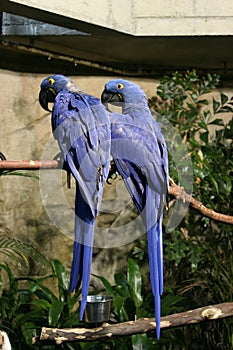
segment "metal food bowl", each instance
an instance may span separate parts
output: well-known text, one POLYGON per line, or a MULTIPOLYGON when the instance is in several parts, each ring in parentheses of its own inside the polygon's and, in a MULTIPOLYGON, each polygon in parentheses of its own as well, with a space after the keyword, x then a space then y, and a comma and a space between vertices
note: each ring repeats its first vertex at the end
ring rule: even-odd
POLYGON ((84 317, 85 321, 91 323, 96 323, 105 322, 109 320, 110 318, 112 303, 112 297, 108 296, 96 295, 88 295, 87 298, 86 309, 85 307, 84 317))

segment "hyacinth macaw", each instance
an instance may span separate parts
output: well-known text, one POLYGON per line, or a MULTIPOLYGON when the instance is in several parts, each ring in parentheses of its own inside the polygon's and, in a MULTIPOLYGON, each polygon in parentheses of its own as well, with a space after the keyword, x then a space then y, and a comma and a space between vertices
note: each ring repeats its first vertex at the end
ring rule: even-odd
POLYGON ((73 257, 70 280, 70 291, 73 292, 82 282, 82 297, 80 309, 80 320, 83 318, 88 292, 92 259, 94 235, 94 228, 96 217, 100 208, 104 183, 108 176, 110 161, 110 149, 111 139, 109 116, 99 99, 95 97, 79 91, 78 87, 68 78, 62 75, 52 75, 42 81, 39 97, 40 105, 49 112, 48 103, 53 103, 52 116, 51 120, 53 134, 58 143, 64 160, 65 166, 73 175, 76 181, 75 214, 75 235, 73 253, 73 257))
POLYGON ((160 337, 160 297, 163 291, 163 258, 162 235, 162 221, 164 204, 166 200, 168 185, 168 159, 167 148, 159 125, 154 119, 151 114, 146 96, 143 90, 136 84, 126 80, 120 79, 115 79, 106 83, 105 88, 101 97, 102 103, 121 104, 122 108, 122 114, 110 113, 111 129, 111 153, 115 162, 118 171, 122 177, 127 188, 144 223, 148 239, 148 251, 150 271, 150 277, 154 298, 157 339, 160 337))

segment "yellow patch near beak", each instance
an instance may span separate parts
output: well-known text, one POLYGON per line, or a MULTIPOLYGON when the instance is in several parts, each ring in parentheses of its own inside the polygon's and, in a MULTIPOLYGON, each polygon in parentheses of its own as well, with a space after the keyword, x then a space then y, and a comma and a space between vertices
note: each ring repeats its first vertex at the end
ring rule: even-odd
POLYGON ((121 94, 119 93, 117 94, 121 101, 122 99, 123 101, 123 98, 121 94))

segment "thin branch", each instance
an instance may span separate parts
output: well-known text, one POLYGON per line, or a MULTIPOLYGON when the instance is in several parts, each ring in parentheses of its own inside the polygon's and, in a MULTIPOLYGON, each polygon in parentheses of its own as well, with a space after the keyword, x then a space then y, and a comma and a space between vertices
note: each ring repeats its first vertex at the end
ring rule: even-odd
POLYGON ((205 216, 217 221, 230 224, 233 224, 233 216, 231 216, 223 214, 213 211, 213 210, 206 207, 199 201, 195 199, 190 195, 185 192, 183 187, 178 186, 171 178, 170 180, 170 184, 168 193, 176 198, 190 203, 191 206, 205 216))
MULTIPOLYGON (((156 324, 154 318, 144 318, 132 321, 115 324, 110 324, 106 323, 99 327, 95 328, 70 328, 72 329, 65 328, 63 329, 43 327, 41 332, 40 339, 36 338, 32 339, 34 343, 46 341, 53 342, 60 344, 67 342, 75 342, 104 340, 137 334, 145 333, 156 328, 156 324)), ((163 317, 161 317, 161 329, 166 329, 200 323, 206 321, 211 321, 229 317, 233 317, 233 302, 207 306, 192 310, 163 317)))
POLYGON ((2 160, 4 161, 0 161, 0 170, 30 170, 49 169, 57 169, 61 168, 61 167, 58 161, 54 160, 40 161, 42 160, 7 160, 2 160))
MULTIPOLYGON (((183 187, 178 186, 171 178, 170 180, 170 184, 169 188, 168 193, 173 196, 177 199, 185 201, 189 203, 195 209, 205 216, 216 221, 222 222, 224 223, 233 224, 233 216, 231 216, 219 213, 212 210, 203 205, 202 202, 195 199, 190 195, 185 192, 183 187)), ((36 161, 30 160, 21 160, 23 161, 13 160, 8 161, 3 159, 0 163, 0 170, 28 170, 51 169, 57 169, 62 168, 61 164, 56 160, 49 160, 45 161, 35 160, 36 161)))

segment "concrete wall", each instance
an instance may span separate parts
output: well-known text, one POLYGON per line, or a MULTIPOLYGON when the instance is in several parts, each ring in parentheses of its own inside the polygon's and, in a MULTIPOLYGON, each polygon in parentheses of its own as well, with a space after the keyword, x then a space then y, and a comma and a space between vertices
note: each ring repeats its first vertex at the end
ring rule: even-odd
POLYGON ((232 27, 233 15, 233 3, 228 0, 215 0, 211 2, 199 0, 148 0, 144 1, 136 0, 97 0, 93 1, 73 0, 55 0, 51 1, 43 0, 10 0, 11 3, 17 3, 36 8, 86 22, 123 32, 136 35, 158 35, 162 36, 171 35, 232 35, 233 31, 232 27))

